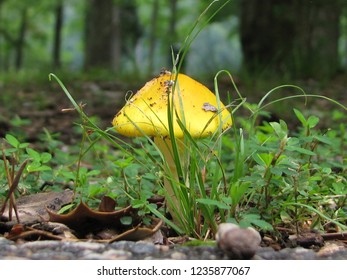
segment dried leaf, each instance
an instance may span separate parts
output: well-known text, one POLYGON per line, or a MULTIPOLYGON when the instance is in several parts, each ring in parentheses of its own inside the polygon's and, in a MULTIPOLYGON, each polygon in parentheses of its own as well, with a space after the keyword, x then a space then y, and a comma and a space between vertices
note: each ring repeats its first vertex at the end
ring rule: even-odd
POLYGON ((132 210, 131 206, 119 210, 115 210, 111 212, 104 212, 91 209, 82 201, 78 206, 68 214, 58 214, 48 209, 49 219, 51 222, 55 222, 62 223, 68 226, 72 229, 76 231, 80 237, 84 237, 86 235, 91 233, 95 234, 103 228, 107 227, 119 229, 122 229, 123 225, 121 224, 120 220, 124 215, 128 215, 132 210))
POLYGON ((55 222, 62 223, 74 230, 79 238, 94 238, 98 239, 102 238, 104 242, 112 242, 122 240, 138 241, 150 237, 161 228, 162 223, 161 219, 151 218, 152 224, 149 226, 143 226, 140 218, 137 214, 137 210, 129 206, 123 209, 110 211, 113 206, 114 205, 110 198, 104 198, 99 209, 103 209, 108 211, 92 210, 82 201, 78 206, 68 214, 58 214, 47 209, 51 222, 55 222), (121 221, 125 217, 130 217, 133 222, 129 225, 125 225, 121 221))
POLYGON ((111 212, 115 210, 116 204, 115 200, 107 196, 103 196, 100 203, 99 207, 99 211, 104 212, 111 212))
POLYGON ((153 222, 154 224, 151 228, 138 226, 122 233, 113 238, 109 240, 109 243, 122 240, 135 241, 137 241, 145 239, 152 236, 155 233, 159 230, 162 225, 162 220, 153 218, 153 222))
MULTIPOLYGON (((16 201, 17 208, 19 217, 22 224, 30 224, 35 223, 41 221, 48 220, 49 218, 46 208, 53 210, 59 210, 63 204, 71 203, 73 195, 73 191, 69 190, 65 190, 64 192, 54 192, 40 193, 19 197, 16 201)), ((9 214, 8 210, 3 213, 4 218, 8 220, 9 214)))

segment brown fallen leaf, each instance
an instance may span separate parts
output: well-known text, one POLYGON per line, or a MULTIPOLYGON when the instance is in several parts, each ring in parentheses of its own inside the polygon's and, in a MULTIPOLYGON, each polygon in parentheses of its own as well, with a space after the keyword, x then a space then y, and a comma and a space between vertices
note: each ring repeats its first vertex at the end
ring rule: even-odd
POLYGON ((123 240, 132 241, 137 241, 145 239, 152 236, 154 234, 159 230, 162 225, 162 220, 156 218, 152 218, 152 223, 153 223, 152 227, 142 227, 138 226, 134 228, 128 230, 120 234, 109 240, 107 241, 110 243, 117 241, 123 240))
POLYGON ((101 242, 112 242, 122 240, 127 240, 136 241, 145 239, 151 236, 160 229, 163 222, 159 219, 151 217, 151 224, 146 226, 142 224, 142 220, 137 214, 137 209, 135 209, 130 206, 117 210, 112 209, 115 205, 111 200, 111 198, 104 198, 98 210, 94 210, 88 207, 84 202, 80 202, 78 206, 68 214, 58 214, 48 209, 47 210, 50 218, 50 222, 55 222, 64 224, 73 230, 79 238, 83 239, 87 238, 97 240, 101 242), (124 225, 121 220, 124 217, 130 217, 131 223, 124 225), (100 209, 104 210, 106 211, 100 211, 100 209))
POLYGON ((105 212, 94 210, 88 207, 84 202, 80 202, 78 206, 73 210, 67 214, 58 214, 48 209, 47 210, 49 216, 49 220, 52 222, 62 223, 66 225, 75 230, 81 230, 93 224, 95 229, 97 226, 105 226, 110 225, 117 226, 121 225, 120 219, 124 216, 132 211, 132 207, 130 206, 119 210, 115 210, 111 212, 105 212))
MULTIPOLYGON (((66 204, 71 203, 73 196, 73 191, 69 190, 66 190, 62 192, 54 192, 40 193, 19 197, 16 201, 17 209, 18 213, 21 223, 26 225, 42 221, 46 221, 50 218, 46 210, 48 208, 52 210, 59 210, 62 206, 66 204)), ((2 217, 5 221, 9 219, 9 213, 8 208, 4 213, 2 217)))
POLYGON ((53 240, 60 240, 64 239, 63 237, 56 235, 46 231, 36 229, 29 227, 24 227, 22 232, 18 232, 18 230, 12 231, 6 236, 7 239, 15 241, 18 240, 41 240, 43 239, 48 240, 46 239, 53 240))

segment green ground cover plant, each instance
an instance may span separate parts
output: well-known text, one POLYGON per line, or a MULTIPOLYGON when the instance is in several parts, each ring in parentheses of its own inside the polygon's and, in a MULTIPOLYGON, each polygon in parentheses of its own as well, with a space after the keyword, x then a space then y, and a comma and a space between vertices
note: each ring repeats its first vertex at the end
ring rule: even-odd
MULTIPOLYGON (((81 137, 79 146, 66 146, 47 130, 41 134, 42 147, 34 148, 31 143, 22 142, 15 133, 10 132, 4 137, 0 162, 0 196, 5 197, 11 181, 23 162, 28 162, 22 172, 18 190, 21 194, 42 191, 45 187, 57 190, 67 187, 74 189, 76 201, 82 200, 91 205, 97 205, 103 195, 111 196, 120 208, 129 205, 140 210, 139 214, 145 224, 150 222, 150 216, 155 216, 163 220, 177 234, 202 239, 214 239, 218 224, 222 222, 233 222, 243 227, 252 226, 266 233, 277 234, 282 227, 295 234, 310 229, 325 231, 347 230, 346 145, 346 107, 336 101, 324 96, 307 94, 298 86, 284 85, 272 89, 257 103, 248 103, 246 98, 242 96, 229 72, 221 70, 214 78, 214 92, 219 100, 220 96, 218 79, 224 74, 230 80, 230 91, 235 92, 230 98, 227 106, 232 116, 233 126, 225 131, 219 130, 209 138, 198 140, 192 138, 183 123, 179 123, 184 133, 184 141, 189 157, 188 164, 182 164, 177 145, 173 145, 173 154, 179 177, 177 182, 164 172, 167 162, 150 136, 145 135, 132 141, 128 141, 116 134, 112 127, 101 128, 93 116, 88 116, 63 83, 56 75, 50 73, 49 78, 58 83, 81 119, 77 124, 81 137), (320 125, 320 119, 314 115, 306 115, 305 111, 297 108, 285 108, 291 111, 293 119, 266 121, 271 112, 266 111, 269 105, 284 103, 295 97, 303 103, 308 99, 322 98, 336 105, 336 110, 332 112, 330 126, 320 125), (180 219, 173 221, 167 211, 167 204, 171 201, 163 184, 164 177, 170 179, 179 205, 174 205, 173 213, 180 219), (297 94, 273 99, 274 94, 288 88, 296 90, 297 94), (294 118, 301 124, 293 129, 288 128, 294 118), (157 198, 166 197, 166 202, 157 198)), ((179 54, 181 61, 173 58, 174 72, 179 72, 181 64, 191 43, 213 16, 206 18, 204 12, 192 28, 179 54)), ((176 142, 172 133, 170 137, 172 142, 176 142)), ((168 105, 168 116, 172 114, 168 105)), ((123 223, 130 223, 124 218, 123 223)))

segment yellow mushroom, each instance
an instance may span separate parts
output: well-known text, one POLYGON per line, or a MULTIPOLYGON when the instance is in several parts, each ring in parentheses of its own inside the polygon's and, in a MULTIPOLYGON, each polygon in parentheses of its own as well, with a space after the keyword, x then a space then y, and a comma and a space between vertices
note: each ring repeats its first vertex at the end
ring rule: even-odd
MULTIPOLYGON (((157 147, 161 152, 167 164, 166 171, 169 175, 164 177, 164 186, 172 201, 173 207, 178 207, 179 203, 175 197, 172 183, 168 180, 168 176, 171 176, 174 181, 178 182, 178 177, 172 149, 172 145, 171 140, 173 136, 177 141, 177 145, 181 160, 188 158, 183 140, 185 132, 181 128, 177 119, 178 118, 193 138, 201 138, 213 135, 220 127, 224 130, 231 126, 232 122, 231 115, 222 103, 218 101, 215 95, 206 87, 200 83, 185 75, 180 73, 176 76, 168 71, 162 71, 160 75, 145 84, 135 95, 130 98, 122 109, 117 114, 114 118, 112 123, 116 131, 125 136, 134 137, 147 135, 153 137, 157 147), (168 112, 168 104, 172 105, 170 109, 173 131, 174 135, 170 135, 168 112)), ((169 210, 172 216, 177 216, 172 213, 169 206, 169 210)))

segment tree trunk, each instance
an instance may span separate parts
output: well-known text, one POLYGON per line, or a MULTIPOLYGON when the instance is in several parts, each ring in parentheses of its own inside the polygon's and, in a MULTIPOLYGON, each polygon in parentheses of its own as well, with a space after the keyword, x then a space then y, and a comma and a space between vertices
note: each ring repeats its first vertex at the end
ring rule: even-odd
POLYGON ((159 9, 159 2, 158 0, 154 0, 153 2, 152 11, 151 24, 150 29, 149 48, 149 54, 148 73, 151 75, 154 69, 154 58, 156 42, 157 32, 156 34, 157 28, 158 17, 159 9))
POLYGON ((90 0, 87 8, 86 25, 86 36, 85 59, 85 68, 102 68, 111 69, 112 67, 113 56, 112 47, 114 43, 113 38, 113 25, 114 23, 113 18, 114 12, 113 0, 104 0, 100 1, 96 0, 90 0))
MULTIPOLYGON (((177 7, 178 1, 176 0, 170 0, 170 12, 169 27, 167 39, 169 45, 167 49, 168 54, 169 58, 169 66, 173 66, 173 59, 174 58, 175 66, 178 67, 180 63, 180 58, 176 61, 178 53, 181 47, 177 41, 177 33, 176 28, 177 16, 177 7), (173 54, 175 56, 173 57, 172 57, 173 54)), ((184 71, 183 66, 182 64, 182 67, 178 70, 183 71, 184 71)))
POLYGON ((61 36, 63 24, 63 2, 59 1, 55 9, 55 21, 54 32, 53 53, 53 67, 58 68, 62 67, 61 66, 61 36))
POLYGON ((111 66, 112 70, 116 70, 119 69, 121 61, 121 52, 122 54, 121 47, 121 38, 122 38, 120 26, 121 22, 121 11, 119 7, 114 6, 113 9, 113 24, 112 24, 114 28, 112 30, 112 42, 111 55, 112 61, 111 66))
POLYGON ((314 5, 300 5, 299 1, 297 0, 295 7, 298 12, 298 19, 296 22, 296 32, 297 36, 294 39, 294 48, 297 52, 297 56, 296 63, 293 68, 300 74, 319 78, 322 77, 330 77, 336 73, 339 67, 338 44, 339 35, 340 35, 339 23, 341 12, 341 4, 338 0, 334 1, 316 0, 314 1, 314 5))
POLYGON ((27 10, 26 8, 22 10, 21 17, 21 21, 20 25, 19 32, 15 48, 16 50, 15 64, 15 68, 17 71, 21 69, 23 62, 23 57, 25 41, 25 36, 27 28, 27 10))
POLYGON ((241 14, 240 23, 241 41, 244 57, 244 68, 252 73, 263 71, 271 73, 288 73, 294 76, 320 78, 333 76, 338 69, 338 50, 337 45, 339 34, 340 1, 328 2, 324 0, 309 1, 291 0, 241 0, 241 14))

